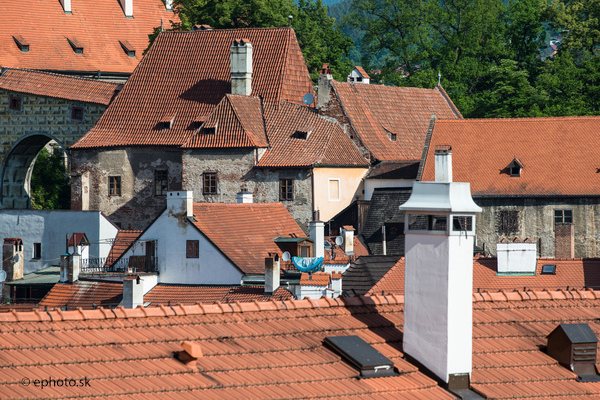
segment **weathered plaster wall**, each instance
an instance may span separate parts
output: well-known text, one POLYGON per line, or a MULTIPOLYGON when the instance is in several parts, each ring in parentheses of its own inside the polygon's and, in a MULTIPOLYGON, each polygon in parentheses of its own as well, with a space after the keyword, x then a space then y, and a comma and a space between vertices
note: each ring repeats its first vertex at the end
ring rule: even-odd
POLYGON ((314 176, 315 204, 314 208, 320 210, 320 220, 327 221, 336 215, 356 199, 362 199, 362 179, 368 171, 368 168, 314 168, 313 171, 314 176), (339 198, 335 198, 330 189, 330 180, 339 180, 339 198))
POLYGON ((53 138, 65 149, 81 138, 99 119, 107 107, 103 105, 19 93, 0 89, 0 171, 3 175, 2 190, 2 202, 0 208, 28 208, 30 168, 39 150, 53 138), (9 102, 10 96, 20 97, 22 102, 21 111, 9 110, 9 102), (73 106, 83 107, 83 120, 75 120, 71 118, 73 106), (18 146, 20 141, 26 136, 36 136, 24 143, 24 150, 19 152, 18 146), (22 154, 7 159, 9 154, 22 154))
POLYGON ((487 199, 479 197, 474 200, 483 210, 478 218, 477 231, 477 242, 479 246, 485 245, 485 249, 496 255, 496 243, 503 237, 518 237, 522 239, 528 237, 536 241, 538 245, 538 252, 543 257, 555 257, 555 239, 554 210, 561 209, 573 209, 574 239, 575 244, 574 257, 600 257, 598 246, 600 242, 600 234, 598 221, 600 221, 600 197, 531 198, 501 198, 487 199), (518 230, 507 235, 498 233, 499 212, 503 210, 518 210, 518 230))
POLYGON ((168 170, 168 190, 181 190, 181 175, 182 171, 181 152, 178 148, 160 147, 129 147, 124 149, 80 150, 75 149, 71 151, 72 171, 72 209, 81 209, 87 204, 90 210, 98 210, 104 212, 112 222, 118 225, 123 229, 144 229, 156 218, 166 205, 166 196, 155 196, 155 170, 168 170), (109 179, 112 175, 121 177, 121 196, 109 196, 109 179))

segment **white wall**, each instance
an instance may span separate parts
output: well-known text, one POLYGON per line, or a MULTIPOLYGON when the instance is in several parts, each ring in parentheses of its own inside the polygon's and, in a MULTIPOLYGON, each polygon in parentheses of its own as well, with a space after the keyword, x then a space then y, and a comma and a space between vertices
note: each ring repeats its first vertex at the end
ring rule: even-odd
POLYGON ((364 179, 364 200, 369 201, 371 200, 373 193, 376 188, 412 188, 414 180, 392 179, 364 179))
POLYGON ((145 255, 144 241, 156 241, 156 259, 159 271, 159 283, 188 284, 226 284, 237 285, 241 283, 242 273, 207 239, 189 222, 181 220, 167 210, 137 239, 142 245, 135 246, 135 254, 131 249, 122 257, 128 257, 132 255, 145 255), (186 258, 186 240, 199 240, 199 258, 186 258))
POLYGON ((0 244, 8 237, 18 237, 23 240, 24 250, 24 273, 27 274, 52 265, 60 265, 60 255, 66 252, 66 235, 70 236, 75 232, 84 232, 90 242, 89 256, 92 258, 108 256, 112 243, 117 233, 118 229, 113 225, 98 211, 44 210, 0 210, 0 244), (42 243, 41 259, 33 259, 33 243, 42 243))

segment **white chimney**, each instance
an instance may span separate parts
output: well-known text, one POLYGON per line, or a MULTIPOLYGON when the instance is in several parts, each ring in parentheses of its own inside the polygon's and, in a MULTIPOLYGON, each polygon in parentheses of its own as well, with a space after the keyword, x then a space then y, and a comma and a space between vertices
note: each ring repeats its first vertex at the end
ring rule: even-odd
POLYGON ((472 334, 473 252, 475 229, 475 213, 482 211, 471 198, 470 183, 444 182, 414 182, 410 199, 399 208, 405 212, 405 298, 403 350, 409 359, 415 360, 444 382, 449 390, 468 389, 472 367, 472 334))
POLYGON ((527 242, 505 242, 497 243, 497 274, 500 275, 520 274, 535 275, 537 263, 536 252, 536 243, 531 241, 527 242))
POLYGON ((121 4, 124 13, 127 18, 133 18, 133 0, 119 0, 121 4))
POLYGON ((348 255, 350 255, 354 254, 353 251, 354 233, 355 229, 351 226, 343 226, 341 230, 341 232, 343 239, 343 248, 344 252, 348 255))
POLYGON ((435 182, 452 182, 452 155, 450 146, 436 146, 435 151, 435 182))
POLYGON ((144 304, 143 300, 144 292, 143 285, 140 276, 130 276, 132 275, 126 277, 123 281, 123 298, 121 304, 126 308, 135 308, 139 306, 144 304))
POLYGON ((251 82, 252 78, 252 66, 253 62, 252 57, 252 52, 253 48, 248 39, 239 39, 232 42, 230 50, 231 85, 231 93, 234 94, 250 96, 252 89, 251 82))
POLYGON ((269 257, 265 258, 265 295, 272 295, 280 286, 280 259, 278 254, 269 254, 269 257))
POLYGON ((246 189, 244 188, 239 192, 237 194, 237 203, 253 203, 253 194, 246 189))
POLYGON ((174 214, 180 215, 184 212, 186 217, 193 217, 193 191, 174 191, 167 193, 167 207, 168 211, 174 214))
POLYGON ((167 11, 173 11, 173 0, 165 0, 165 6, 167 11))
POLYGON ((309 229, 310 237, 313 241, 313 257, 324 257, 324 222, 320 221, 309 221, 309 229))
POLYGON ((62 6, 65 14, 72 14, 71 4, 71 0, 60 0, 62 6))

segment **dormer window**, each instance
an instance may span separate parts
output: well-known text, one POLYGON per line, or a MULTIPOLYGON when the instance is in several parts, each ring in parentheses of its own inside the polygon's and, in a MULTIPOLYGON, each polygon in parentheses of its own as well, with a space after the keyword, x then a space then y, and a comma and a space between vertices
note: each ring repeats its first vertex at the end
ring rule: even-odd
POLYGON ((83 54, 84 45, 76 38, 67 38, 67 39, 73 50, 76 54, 83 54))
POLYGON ((214 122, 206 122, 202 128, 202 133, 206 135, 215 135, 218 127, 218 123, 214 122))
POLYGON ((13 39, 14 39, 21 52, 29 52, 29 43, 23 36, 19 35, 13 35, 13 39))
POLYGON ((195 118, 192 124, 194 130, 195 129, 200 129, 203 123, 206 121, 207 117, 208 116, 199 116, 195 118))
POLYGON ((120 40, 119 42, 121 46, 127 55, 128 57, 132 57, 132 58, 136 56, 136 51, 135 49, 128 41, 124 40, 120 40))
POLYGON ((384 126, 383 128, 387 134, 390 141, 397 141, 397 133, 395 133, 390 129, 389 129, 384 126))
POLYGON ((311 132, 311 131, 307 129, 297 129, 292 135, 292 137, 297 139, 306 140, 310 134, 311 132))
POLYGON ((520 177, 522 169, 523 169, 523 164, 515 157, 513 160, 507 167, 510 177, 520 177))
POLYGON ((166 116, 161 119, 159 124, 162 129, 170 129, 172 128, 175 116, 176 115, 169 115, 167 116, 166 116))

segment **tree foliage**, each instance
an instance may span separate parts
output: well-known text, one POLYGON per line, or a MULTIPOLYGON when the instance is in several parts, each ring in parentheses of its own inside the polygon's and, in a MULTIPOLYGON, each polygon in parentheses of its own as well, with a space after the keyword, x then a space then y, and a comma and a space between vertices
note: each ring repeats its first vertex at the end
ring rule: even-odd
POLYGON ((34 209, 70 209, 70 179, 63 162, 63 155, 61 151, 57 150, 50 153, 44 147, 38 155, 36 159, 31 179, 31 207, 34 209))

